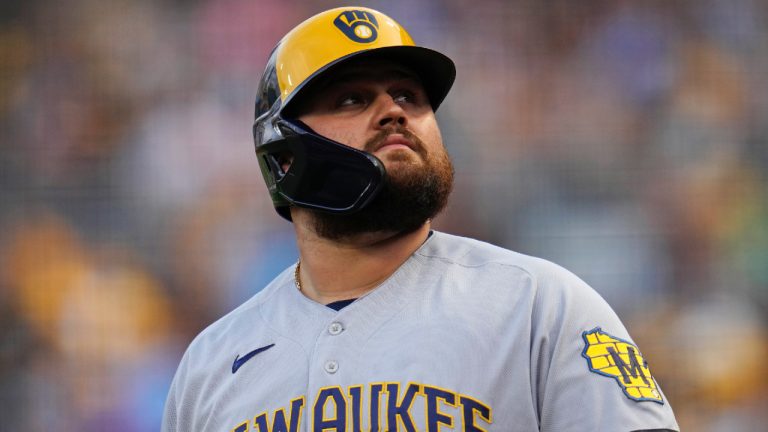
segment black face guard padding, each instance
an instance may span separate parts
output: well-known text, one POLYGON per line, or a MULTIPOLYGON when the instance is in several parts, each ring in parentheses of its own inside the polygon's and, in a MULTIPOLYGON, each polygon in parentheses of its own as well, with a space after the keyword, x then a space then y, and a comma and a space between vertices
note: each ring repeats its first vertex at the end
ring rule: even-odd
POLYGON ((287 205, 277 210, 285 217, 291 219, 287 206, 292 205, 331 213, 346 214, 358 211, 370 202, 380 190, 385 176, 385 169, 383 163, 370 153, 364 152, 326 138, 314 132, 305 124, 297 120, 280 119, 276 125, 282 129, 283 138, 259 146, 256 150, 259 163, 272 174, 273 182, 268 181, 269 192, 273 197, 287 205), (292 154, 292 162, 285 172, 281 165, 281 155, 292 154))

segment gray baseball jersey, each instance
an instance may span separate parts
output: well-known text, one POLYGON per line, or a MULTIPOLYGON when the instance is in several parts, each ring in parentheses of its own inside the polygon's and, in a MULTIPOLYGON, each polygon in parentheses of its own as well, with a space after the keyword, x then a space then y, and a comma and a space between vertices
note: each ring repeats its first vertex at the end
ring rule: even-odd
POLYGON ((305 298, 294 286, 293 267, 286 270, 257 295, 203 331, 190 345, 177 371, 166 404, 162 431, 274 432, 281 431, 579 431, 679 430, 672 411, 649 370, 648 364, 615 314, 598 294, 578 278, 555 264, 473 240, 434 231, 428 241, 382 285, 339 311, 305 298))

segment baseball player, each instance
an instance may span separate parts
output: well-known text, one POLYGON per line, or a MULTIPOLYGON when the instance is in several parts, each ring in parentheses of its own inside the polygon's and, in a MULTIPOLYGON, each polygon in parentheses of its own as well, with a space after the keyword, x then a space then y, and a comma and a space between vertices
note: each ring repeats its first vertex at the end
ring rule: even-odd
POLYGON ((398 22, 375 10, 353 6, 325 11, 298 25, 281 40, 272 53, 258 89, 254 134, 257 158, 277 212, 294 225, 301 260, 280 274, 258 294, 202 332, 191 344, 178 367, 166 404, 162 431, 272 432, 283 431, 677 431, 678 427, 672 411, 645 359, 611 308, 587 284, 557 265, 477 241, 431 230, 429 221, 446 205, 454 174, 434 115, 455 79, 454 63, 441 53, 416 45, 398 22))

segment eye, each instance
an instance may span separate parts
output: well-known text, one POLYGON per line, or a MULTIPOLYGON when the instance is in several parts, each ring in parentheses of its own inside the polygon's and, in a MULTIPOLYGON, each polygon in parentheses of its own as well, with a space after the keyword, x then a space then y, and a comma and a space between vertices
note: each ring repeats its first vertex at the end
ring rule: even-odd
POLYGON ((398 104, 403 104, 411 102, 413 102, 415 98, 413 92, 405 90, 406 91, 401 91, 393 95, 393 101, 398 104))
POLYGON ((338 99, 336 103, 337 107, 352 107, 361 104, 365 103, 364 98, 357 94, 345 94, 338 99))
POLYGON ((417 106, 428 104, 428 100, 425 92, 420 83, 408 79, 406 82, 401 84, 394 88, 392 92, 390 93, 394 102, 401 105, 406 104, 417 106))

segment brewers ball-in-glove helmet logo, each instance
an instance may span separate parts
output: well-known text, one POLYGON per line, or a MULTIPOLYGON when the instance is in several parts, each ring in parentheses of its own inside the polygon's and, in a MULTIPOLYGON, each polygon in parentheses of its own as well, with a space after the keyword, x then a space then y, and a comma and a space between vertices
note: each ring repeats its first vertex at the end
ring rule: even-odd
POLYGON ((290 220, 290 207, 295 206, 326 212, 341 214, 356 212, 365 207, 381 189, 386 175, 383 163, 371 153, 361 151, 321 136, 296 118, 296 106, 300 106, 302 98, 320 78, 333 74, 338 67, 351 60, 366 59, 382 59, 400 64, 412 71, 420 78, 433 110, 437 109, 449 91, 455 78, 455 66, 449 58, 439 52, 416 45, 406 30, 391 18, 373 9, 357 7, 332 9, 311 17, 290 31, 274 48, 258 86, 253 134, 259 164, 275 208, 280 215, 290 220), (284 163, 291 160, 289 167, 284 163))
POLYGON ((585 344, 582 354, 587 360, 590 371, 605 376, 614 378, 626 396, 635 401, 651 401, 664 403, 655 381, 651 374, 647 363, 644 359, 636 346, 631 343, 615 337, 603 331, 598 327, 582 334, 585 344))
POLYGON ((364 43, 372 42, 376 40, 378 33, 378 23, 374 15, 369 12, 361 10, 343 11, 334 21, 334 25, 338 28, 348 37, 355 42, 364 43))

